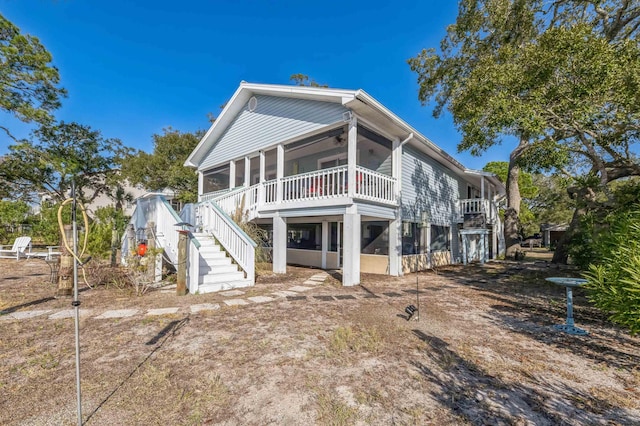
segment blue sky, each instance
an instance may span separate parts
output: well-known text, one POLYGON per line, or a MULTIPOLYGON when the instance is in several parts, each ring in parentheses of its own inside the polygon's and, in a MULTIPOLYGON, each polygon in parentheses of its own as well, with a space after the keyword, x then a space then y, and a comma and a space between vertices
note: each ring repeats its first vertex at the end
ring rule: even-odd
MULTIPOLYGON (((405 61, 426 47, 437 47, 448 24, 454 22, 458 4, 453 1, 342 1, 326 0, 321 2, 238 0, 232 1, 151 1, 121 0, 99 1, 73 0, 0 0, 0 12, 24 32, 37 36, 51 53, 69 95, 56 115, 58 119, 86 124, 101 131, 105 137, 120 138, 123 144, 151 152, 152 135, 169 126, 184 132, 208 128, 207 113, 219 114, 219 108, 233 93, 241 80, 257 83, 288 84, 290 74, 303 73, 334 88, 363 89, 470 168, 482 168, 488 161, 507 160, 510 149, 497 147, 479 158, 457 153, 456 146, 460 139, 449 116, 434 120, 429 106, 422 106, 417 99, 418 88, 415 77, 405 61)), ((0 134, 0 153, 5 152, 10 140, 0 134)))

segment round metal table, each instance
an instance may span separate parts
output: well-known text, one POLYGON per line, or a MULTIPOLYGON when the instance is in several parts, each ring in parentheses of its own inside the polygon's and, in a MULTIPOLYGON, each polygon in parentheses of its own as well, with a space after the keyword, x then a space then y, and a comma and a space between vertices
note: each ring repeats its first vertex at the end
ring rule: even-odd
POLYGON ((550 277, 545 279, 555 284, 565 287, 567 296, 567 316, 565 324, 556 325, 553 327, 557 330, 576 335, 588 335, 588 331, 575 326, 573 315, 573 297, 572 292, 573 288, 582 286, 587 283, 587 280, 581 278, 559 277, 550 277))

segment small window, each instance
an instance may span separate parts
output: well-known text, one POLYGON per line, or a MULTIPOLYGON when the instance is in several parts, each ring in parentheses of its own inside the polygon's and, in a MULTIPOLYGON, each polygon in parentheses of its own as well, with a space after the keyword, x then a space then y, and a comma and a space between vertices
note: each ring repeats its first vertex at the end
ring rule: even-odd
POLYGON ((430 248, 432 252, 437 251, 446 251, 450 250, 450 228, 445 226, 431 225, 431 235, 430 248))

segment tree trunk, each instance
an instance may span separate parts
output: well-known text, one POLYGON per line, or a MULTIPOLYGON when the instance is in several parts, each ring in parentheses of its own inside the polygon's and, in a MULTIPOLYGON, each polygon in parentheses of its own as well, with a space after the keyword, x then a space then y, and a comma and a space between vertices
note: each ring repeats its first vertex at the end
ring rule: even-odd
POLYGON ((506 257, 510 258, 514 258, 516 252, 519 248, 519 218, 521 198, 518 181, 520 168, 517 162, 529 142, 521 136, 518 147, 510 154, 509 166, 506 185, 507 199, 507 208, 505 212, 505 218, 504 235, 506 247, 506 257))
POLYGON ((552 263, 567 264, 569 253, 569 242, 573 239, 580 222, 580 218, 588 211, 584 208, 576 208, 569 226, 558 242, 552 258, 552 263))

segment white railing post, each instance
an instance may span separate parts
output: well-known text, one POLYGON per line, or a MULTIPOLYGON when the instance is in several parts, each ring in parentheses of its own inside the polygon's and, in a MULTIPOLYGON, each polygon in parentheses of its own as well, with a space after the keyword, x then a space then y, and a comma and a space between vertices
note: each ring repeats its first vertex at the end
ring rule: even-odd
POLYGON ((187 270, 187 284, 189 293, 194 294, 198 293, 199 287, 199 276, 200 272, 199 270, 200 264, 199 257, 200 259, 197 241, 194 239, 190 239, 187 248, 188 252, 187 257, 188 261, 187 270))
POLYGON ((277 147, 277 161, 276 180, 277 178, 276 185, 276 202, 282 202, 283 198, 283 188, 284 166, 284 147, 281 143, 277 147))

